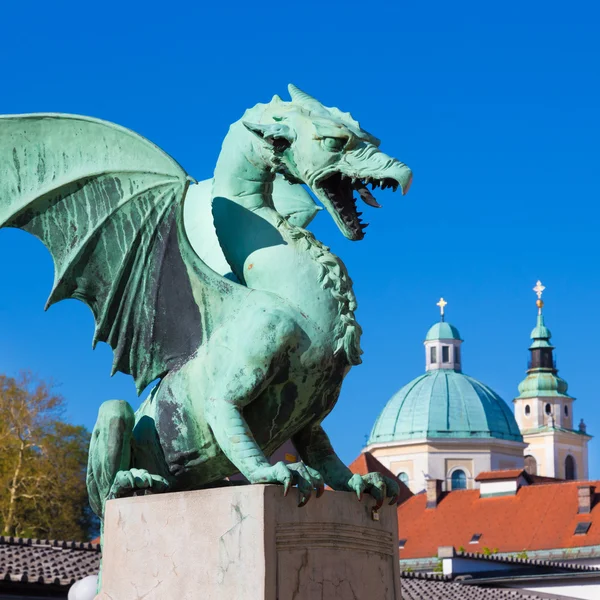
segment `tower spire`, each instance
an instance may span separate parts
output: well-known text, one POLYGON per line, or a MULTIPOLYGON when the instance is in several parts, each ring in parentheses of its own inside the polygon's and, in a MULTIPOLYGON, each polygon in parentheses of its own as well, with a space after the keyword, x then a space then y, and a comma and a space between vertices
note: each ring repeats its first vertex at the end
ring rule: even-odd
POLYGON ((518 386, 519 394, 515 399, 515 416, 523 435, 524 441, 529 445, 526 451, 526 472, 546 476, 568 479, 587 478, 587 444, 590 437, 583 431, 574 429, 573 398, 568 395, 568 383, 559 376, 554 359, 554 348, 551 342, 551 333, 544 321, 542 296, 546 288, 539 279, 533 289, 537 297, 536 303, 537 309, 536 325, 531 333, 530 357, 526 377, 518 386), (569 454, 564 454, 564 445, 569 445, 569 454), (561 438, 555 437, 558 429, 561 433, 561 438))

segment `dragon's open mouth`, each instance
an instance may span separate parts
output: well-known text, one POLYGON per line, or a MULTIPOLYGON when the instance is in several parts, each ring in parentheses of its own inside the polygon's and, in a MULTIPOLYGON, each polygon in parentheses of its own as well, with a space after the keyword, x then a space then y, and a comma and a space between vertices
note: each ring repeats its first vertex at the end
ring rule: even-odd
POLYGON ((370 177, 356 178, 337 172, 318 182, 318 186, 323 192, 342 221, 351 234, 351 238, 356 240, 364 238, 364 231, 369 223, 363 223, 360 218, 362 214, 357 209, 353 191, 357 191, 362 200, 370 206, 377 208, 381 207, 366 186, 371 183, 372 191, 380 186, 383 190, 389 187, 396 191, 400 184, 394 178, 375 179, 370 177))

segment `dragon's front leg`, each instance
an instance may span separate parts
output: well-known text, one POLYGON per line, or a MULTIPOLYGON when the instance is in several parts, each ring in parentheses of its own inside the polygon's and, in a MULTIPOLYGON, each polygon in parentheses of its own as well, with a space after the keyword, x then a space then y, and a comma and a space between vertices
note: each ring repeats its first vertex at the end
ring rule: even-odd
POLYGON ((281 462, 271 465, 256 441, 243 415, 243 409, 260 395, 288 363, 284 356, 294 351, 305 335, 292 319, 276 312, 261 311, 252 315, 245 328, 245 341, 240 343, 238 322, 234 328, 223 328, 211 338, 204 362, 204 373, 210 383, 205 406, 205 416, 215 438, 224 454, 251 483, 283 483, 286 495, 292 485, 298 485, 301 505, 306 504, 314 488, 319 496, 324 490, 323 479, 318 472, 302 463, 288 464, 281 462))
POLYGON ((400 488, 394 480, 377 472, 369 473, 363 476, 352 473, 336 454, 327 435, 320 424, 313 424, 300 431, 292 440, 302 459, 307 465, 323 474, 326 483, 335 490, 346 491, 354 491, 360 500, 364 491, 374 497, 376 501, 375 509, 378 510, 383 504, 386 498, 390 499, 389 503, 394 504, 397 500, 400 488))

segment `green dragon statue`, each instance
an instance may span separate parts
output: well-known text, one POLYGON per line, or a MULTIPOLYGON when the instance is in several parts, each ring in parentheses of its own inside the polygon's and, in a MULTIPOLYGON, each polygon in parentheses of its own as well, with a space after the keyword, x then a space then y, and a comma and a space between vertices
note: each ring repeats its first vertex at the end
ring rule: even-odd
POLYGON ((92 509, 102 517, 106 500, 131 493, 187 490, 223 484, 228 477, 240 471, 251 483, 278 483, 298 487, 300 506, 327 484, 333 489, 372 494, 380 507, 386 498, 396 501, 397 483, 378 474, 354 475, 336 455, 321 424, 336 403, 344 377, 360 360, 360 328, 354 317, 356 302, 344 263, 305 229, 318 208, 300 183, 308 187, 329 212, 343 234, 351 240, 363 239, 365 227, 355 206, 354 191, 370 206, 379 206, 366 186, 409 190, 411 170, 378 150, 379 141, 361 128, 349 114, 327 107, 292 85, 290 103, 277 98, 248 110, 227 133, 212 180, 198 184, 168 155, 142 137, 117 125, 91 118, 57 114, 6 115, 0 118, 0 226, 21 228, 40 238, 52 254, 56 279, 47 306, 66 298, 80 299, 92 309, 96 325, 94 342, 105 341, 114 349, 114 370, 132 375, 140 394, 152 381, 160 380, 135 414, 128 402, 111 400, 101 406, 90 446, 87 485, 92 509), (271 465, 266 457, 291 438, 302 462, 271 465))

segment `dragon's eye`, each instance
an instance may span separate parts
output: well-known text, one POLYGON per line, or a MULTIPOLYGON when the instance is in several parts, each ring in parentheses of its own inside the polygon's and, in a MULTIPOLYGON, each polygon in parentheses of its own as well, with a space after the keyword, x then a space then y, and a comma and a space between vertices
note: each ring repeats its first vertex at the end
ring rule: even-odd
POLYGON ((322 141, 324 148, 332 152, 338 152, 344 149, 344 148, 348 142, 348 138, 344 137, 325 137, 322 141))

